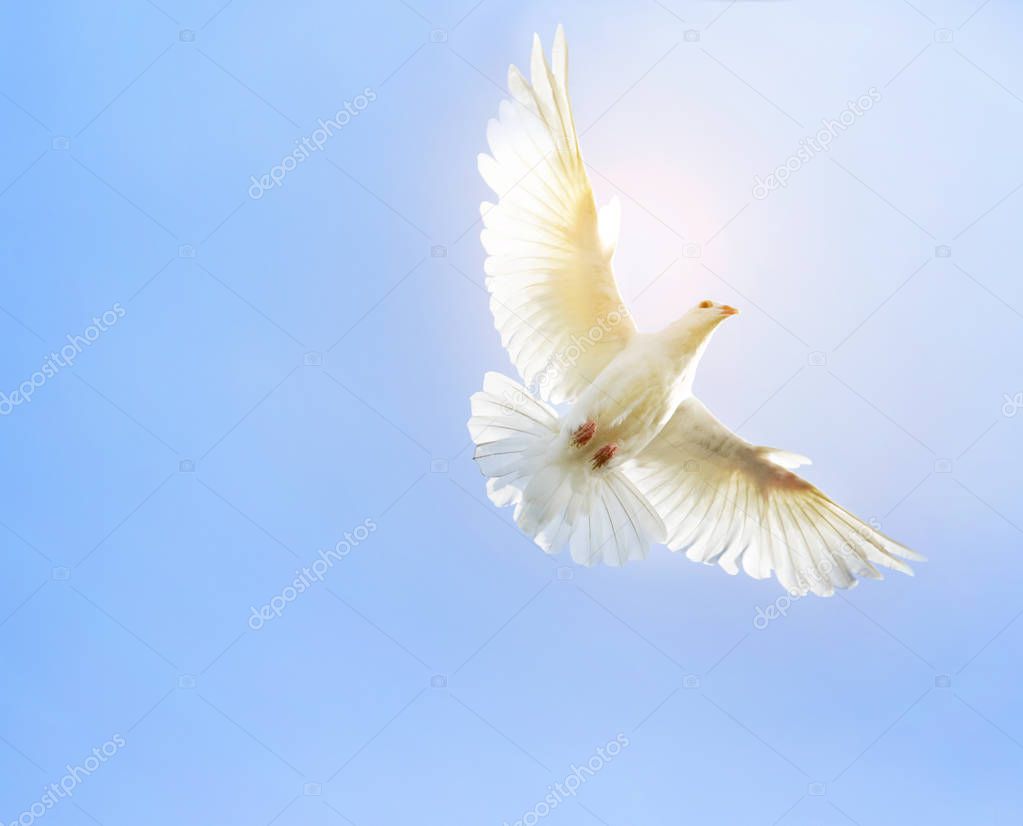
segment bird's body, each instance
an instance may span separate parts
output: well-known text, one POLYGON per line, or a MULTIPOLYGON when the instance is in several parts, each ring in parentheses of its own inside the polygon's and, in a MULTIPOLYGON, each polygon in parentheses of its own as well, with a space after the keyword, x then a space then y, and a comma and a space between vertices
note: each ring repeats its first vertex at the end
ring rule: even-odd
POLYGON ((640 333, 622 304, 610 265, 617 244, 620 209, 615 201, 597 210, 580 153, 567 90, 567 46, 559 26, 549 68, 538 39, 534 38, 530 84, 514 66, 508 73, 513 101, 505 101, 486 132, 493 156, 480 155, 480 172, 499 197, 498 203, 481 205, 488 288, 497 329, 525 383, 535 385, 541 398, 507 377, 488 372, 482 391, 473 395, 469 428, 491 500, 499 506, 514 505, 517 525, 548 553, 568 546, 576 562, 618 564, 645 557, 650 544, 662 542, 692 559, 763 579, 773 573, 792 594, 832 594, 835 587, 852 587, 859 577, 880 578, 876 565, 911 573, 901 558, 921 558, 847 512, 791 470, 810 461, 798 454, 749 444, 720 423, 693 394, 694 378, 702 356, 717 326, 737 310, 705 300, 657 333, 640 333), (562 416, 545 401, 569 405, 562 416))
POLYGON ((619 466, 638 456, 670 419, 679 405, 692 394, 693 381, 704 343, 716 324, 716 310, 710 310, 706 324, 672 325, 657 333, 649 334, 637 333, 585 389, 565 416, 558 444, 564 446, 564 455, 585 460, 604 447, 614 445, 617 451, 607 467, 619 466), (580 451, 572 445, 572 435, 588 422, 595 423, 594 436, 586 441, 590 451, 580 451))

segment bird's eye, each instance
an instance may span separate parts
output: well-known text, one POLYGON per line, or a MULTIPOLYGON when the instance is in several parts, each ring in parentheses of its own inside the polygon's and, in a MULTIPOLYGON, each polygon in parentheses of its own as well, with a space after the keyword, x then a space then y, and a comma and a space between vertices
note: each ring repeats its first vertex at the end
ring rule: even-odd
POLYGON ((708 300, 703 300, 698 306, 701 308, 710 308, 713 306, 713 302, 708 300))

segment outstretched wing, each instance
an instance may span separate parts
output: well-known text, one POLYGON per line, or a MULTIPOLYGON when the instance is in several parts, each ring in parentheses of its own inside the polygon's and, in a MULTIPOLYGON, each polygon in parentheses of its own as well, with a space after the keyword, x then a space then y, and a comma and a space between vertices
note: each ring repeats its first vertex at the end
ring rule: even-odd
POLYGON ((556 403, 575 399, 636 332, 615 283, 611 262, 617 239, 619 208, 616 200, 597 211, 579 147, 567 89, 567 51, 563 30, 558 26, 552 54, 553 71, 548 67, 539 38, 534 36, 530 84, 514 65, 509 70, 509 89, 513 99, 501 102, 498 118, 489 121, 487 135, 491 155, 480 154, 478 164, 481 175, 498 196, 498 204, 484 203, 480 207, 485 228, 480 238, 488 255, 485 265, 491 308, 503 343, 526 385, 535 385, 542 397, 556 403))
POLYGON ((667 425, 627 470, 628 475, 647 498, 666 524, 669 547, 673 550, 685 549, 689 559, 709 564, 717 563, 730 574, 737 574, 739 563, 748 575, 762 580, 774 572, 781 584, 793 595, 831 595, 835 589, 855 586, 858 577, 882 578, 875 565, 913 573, 900 558, 920 560, 924 558, 888 538, 835 503, 821 491, 788 469, 810 462, 805 457, 747 443, 719 422, 698 399, 692 398, 681 404, 667 425))

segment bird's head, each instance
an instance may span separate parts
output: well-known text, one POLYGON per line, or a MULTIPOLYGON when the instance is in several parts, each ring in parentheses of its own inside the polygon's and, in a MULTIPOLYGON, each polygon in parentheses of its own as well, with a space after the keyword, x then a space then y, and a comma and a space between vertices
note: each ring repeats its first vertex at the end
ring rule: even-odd
POLYGON ((670 344, 671 348, 687 358, 699 358, 712 334, 721 322, 739 312, 736 308, 708 300, 704 300, 690 309, 676 321, 666 327, 662 334, 670 344))
POLYGON ((716 327, 720 322, 729 317, 738 314, 739 310, 729 305, 716 303, 710 300, 703 300, 689 311, 690 320, 698 325, 716 327))

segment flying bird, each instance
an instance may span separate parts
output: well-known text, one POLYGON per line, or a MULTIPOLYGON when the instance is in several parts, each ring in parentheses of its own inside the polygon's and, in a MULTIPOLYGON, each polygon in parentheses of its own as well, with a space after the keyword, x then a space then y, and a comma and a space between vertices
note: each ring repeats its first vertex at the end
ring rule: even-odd
POLYGON ((763 579, 773 574, 792 595, 829 595, 864 578, 881 579, 878 567, 913 573, 903 559, 923 559, 848 512, 793 471, 810 459, 784 450, 749 444, 717 420, 692 392, 696 370, 715 329, 739 310, 705 299, 658 333, 639 332, 622 301, 611 266, 619 231, 620 207, 615 199, 598 210, 582 159, 568 93, 566 40, 559 25, 548 65, 539 37, 534 35, 529 80, 513 65, 508 72, 509 95, 486 128, 490 153, 478 156, 478 169, 497 201, 481 204, 486 280, 495 326, 523 383, 494 372, 486 373, 481 391, 472 395, 469 429, 492 503, 513 507, 516 525, 549 554, 568 546, 575 563, 618 565, 645 558, 650 545, 661 543, 693 560, 763 579))

